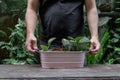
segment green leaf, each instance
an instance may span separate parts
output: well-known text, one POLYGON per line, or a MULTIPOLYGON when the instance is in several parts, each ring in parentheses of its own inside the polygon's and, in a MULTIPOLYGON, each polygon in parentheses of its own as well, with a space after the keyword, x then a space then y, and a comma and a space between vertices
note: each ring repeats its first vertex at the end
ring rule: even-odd
POLYGON ((87 38, 87 37, 83 37, 79 42, 80 43, 87 43, 91 41, 87 38))
POLYGON ((113 36, 119 39, 120 39, 120 34, 115 33, 113 36))
POLYGON ((62 43, 64 48, 68 51, 77 51, 86 50, 88 47, 88 42, 90 42, 88 38, 81 36, 74 38, 69 37, 69 39, 62 39, 62 43), (78 41, 82 40, 81 41, 81 42, 78 41))
POLYGON ((109 21, 111 18, 109 17, 102 17, 101 19, 100 17, 99 24, 98 24, 100 27, 106 25, 109 21))
POLYGON ((51 43, 57 38, 52 37, 54 38, 50 38, 48 41, 48 48, 50 48, 51 43))
POLYGON ((1 30, 0 31, 0 36, 5 37, 7 37, 7 33, 1 30))
POLYGON ((62 39, 62 42, 64 46, 69 45, 70 44, 69 40, 65 39, 62 39))
POLYGON ((84 37, 80 36, 78 37, 76 37, 75 40, 77 43, 84 37))
POLYGON ((115 28, 115 32, 116 31, 120 32, 120 28, 115 28))
POLYGON ((116 60, 117 59, 113 59, 113 58, 109 60, 109 64, 113 64, 116 60))
POLYGON ((70 40, 74 40, 74 38, 70 36, 68 36, 67 39, 70 40))
POLYGON ((69 44, 69 40, 65 39, 62 39, 62 44, 65 46, 69 44))
POLYGON ((48 51, 48 46, 44 45, 40 45, 41 49, 44 51, 48 51))
POLYGON ((16 50, 20 47, 17 46, 15 46, 11 48, 14 52, 16 50))
POLYGON ((8 43, 1 41, 0 43, 0 47, 6 45, 8 43))
POLYGON ((62 39, 62 43, 65 49, 69 51, 71 50, 72 46, 70 43, 70 41, 66 39, 62 39))
POLYGON ((111 42, 116 43, 120 40, 116 38, 114 38, 110 40, 111 42))
POLYGON ((113 48, 113 46, 109 45, 107 45, 107 48, 113 48))
POLYGON ((17 53, 17 57, 22 58, 26 56, 26 54, 22 53, 17 53))
POLYGON ((120 48, 115 48, 115 51, 120 52, 120 48))
POLYGON ((26 61, 30 64, 34 63, 35 62, 31 59, 29 58, 28 57, 26 61))

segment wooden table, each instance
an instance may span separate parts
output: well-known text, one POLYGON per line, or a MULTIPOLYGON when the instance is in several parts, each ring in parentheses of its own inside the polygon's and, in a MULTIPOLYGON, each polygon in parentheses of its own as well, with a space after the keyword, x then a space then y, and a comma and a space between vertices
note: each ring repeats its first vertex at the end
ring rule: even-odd
POLYGON ((84 68, 74 69, 43 69, 39 66, 41 65, 0 65, 0 80, 5 80, 3 79, 8 80, 120 80, 120 64, 116 64, 114 65, 93 65, 85 66, 84 68))

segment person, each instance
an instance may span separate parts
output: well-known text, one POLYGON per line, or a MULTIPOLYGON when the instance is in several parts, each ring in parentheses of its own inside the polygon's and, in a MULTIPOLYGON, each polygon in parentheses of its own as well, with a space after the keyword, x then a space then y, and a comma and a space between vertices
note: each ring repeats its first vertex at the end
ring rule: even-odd
POLYGON ((34 37, 35 26, 36 28, 37 14, 38 10, 39 12, 41 21, 40 32, 40 40, 41 44, 47 44, 48 39, 53 38, 51 37, 56 37, 56 39, 53 44, 58 46, 62 44, 60 42, 62 38, 69 36, 75 37, 80 36, 84 34, 84 6, 85 4, 87 15, 87 20, 88 22, 91 35, 91 37, 90 41, 91 45, 89 49, 90 52, 95 55, 98 51, 100 48, 100 44, 98 34, 98 15, 97 11, 96 4, 95 0, 28 0, 27 8, 26 13, 25 19, 26 19, 26 28, 27 33, 26 36, 26 40, 25 45, 28 51, 32 53, 36 52, 38 49, 37 44, 37 40, 35 36, 34 37))

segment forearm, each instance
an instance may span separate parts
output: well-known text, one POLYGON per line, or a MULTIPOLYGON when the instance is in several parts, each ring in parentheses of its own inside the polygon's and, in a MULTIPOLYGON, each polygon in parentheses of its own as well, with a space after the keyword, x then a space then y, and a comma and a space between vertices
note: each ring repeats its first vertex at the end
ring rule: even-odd
POLYGON ((27 35, 32 35, 30 34, 34 35, 35 28, 36 26, 37 16, 36 12, 31 9, 27 9, 26 16, 25 15, 26 22, 26 26, 27 30, 26 28, 27 32, 27 35))
POLYGON ((100 49, 100 45, 98 37, 98 15, 96 5, 96 0, 85 0, 86 4, 86 8, 87 14, 88 23, 91 34, 90 46, 89 51, 93 54, 95 55, 98 51, 100 49))
POLYGON ((93 37, 98 38, 98 15, 97 10, 98 9, 94 8, 92 9, 87 12, 87 16, 89 28, 91 33, 91 37, 93 38, 95 38, 93 37))

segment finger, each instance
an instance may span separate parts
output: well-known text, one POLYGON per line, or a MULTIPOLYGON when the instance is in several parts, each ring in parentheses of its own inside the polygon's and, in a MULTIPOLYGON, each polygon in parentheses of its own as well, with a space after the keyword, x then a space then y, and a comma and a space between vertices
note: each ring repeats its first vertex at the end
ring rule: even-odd
POLYGON ((32 42, 32 47, 36 52, 38 50, 37 43, 36 39, 35 41, 34 39, 32 42))
POLYGON ((94 46, 92 44, 91 47, 89 49, 90 52, 95 52, 96 51, 94 46))
POLYGON ((33 49, 32 50, 32 46, 29 42, 27 45, 26 43, 26 48, 28 52, 33 53, 36 51, 33 49))
POLYGON ((89 50, 91 50, 95 47, 93 47, 93 43, 91 42, 89 50))
POLYGON ((91 51, 98 52, 100 48, 100 45, 95 46, 97 45, 95 45, 94 49, 91 51))
POLYGON ((91 49, 90 51, 94 52, 98 52, 98 49, 94 48, 96 49, 91 49))
POLYGON ((90 52, 92 55, 96 55, 97 53, 97 51, 90 51, 90 52))
POLYGON ((100 45, 99 44, 91 43, 91 45, 90 50, 93 51, 98 51, 100 47, 100 45))
POLYGON ((97 48, 96 46, 94 50, 94 48, 90 50, 90 53, 94 55, 96 55, 98 53, 100 46, 97 46, 97 48))
POLYGON ((97 45, 96 48, 97 52, 100 48, 100 45, 97 45))
POLYGON ((91 44, 91 47, 89 48, 89 52, 94 55, 96 55, 98 51, 99 50, 95 48, 97 47, 91 44))

